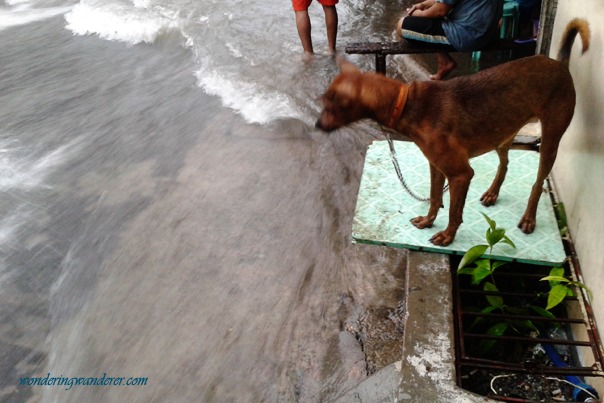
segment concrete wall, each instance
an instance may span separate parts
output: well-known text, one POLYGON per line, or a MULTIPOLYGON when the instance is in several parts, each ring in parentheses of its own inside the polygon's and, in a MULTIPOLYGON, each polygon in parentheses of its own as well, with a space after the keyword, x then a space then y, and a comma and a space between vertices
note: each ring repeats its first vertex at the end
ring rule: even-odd
POLYGON ((591 44, 588 52, 581 55, 581 42, 578 36, 574 45, 569 69, 574 79, 577 96, 577 101, 574 118, 562 141, 552 176, 559 197, 566 207, 570 232, 575 244, 585 281, 593 292, 594 298, 592 302, 600 334, 604 337, 604 0, 558 0, 557 10, 551 42, 550 57, 556 57, 562 33, 567 23, 575 17, 581 17, 589 21, 591 33, 591 44))

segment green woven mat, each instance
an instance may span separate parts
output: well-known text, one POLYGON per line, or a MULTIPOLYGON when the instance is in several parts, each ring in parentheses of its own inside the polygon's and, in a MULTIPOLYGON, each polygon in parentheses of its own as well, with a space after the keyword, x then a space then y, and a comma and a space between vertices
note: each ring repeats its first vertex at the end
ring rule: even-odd
MULTIPOLYGON (((375 141, 368 149, 360 187, 352 230, 352 237, 356 242, 451 254, 463 254, 474 245, 485 243, 485 235, 488 225, 481 213, 485 213, 497 222, 498 227, 506 229, 506 234, 516 244, 516 249, 504 244, 496 244, 492 257, 503 260, 545 265, 561 265, 566 257, 560 236, 550 197, 546 192, 541 196, 537 217, 537 226, 535 232, 528 235, 521 232, 516 226, 524 212, 529 195, 537 173, 539 154, 533 151, 511 150, 507 176, 495 206, 485 208, 479 200, 484 191, 489 187, 495 175, 499 161, 496 153, 492 152, 470 160, 475 173, 470 186, 464 210, 463 221, 452 244, 446 247, 435 246, 429 240, 435 233, 444 229, 448 222, 449 194, 444 195, 445 208, 441 210, 432 228, 419 230, 410 223, 410 219, 428 212, 429 203, 416 201, 402 187, 394 169, 386 141, 375 141)), ((429 195, 429 164, 415 143, 394 141, 398 161, 406 181, 414 192, 425 198, 429 195)))

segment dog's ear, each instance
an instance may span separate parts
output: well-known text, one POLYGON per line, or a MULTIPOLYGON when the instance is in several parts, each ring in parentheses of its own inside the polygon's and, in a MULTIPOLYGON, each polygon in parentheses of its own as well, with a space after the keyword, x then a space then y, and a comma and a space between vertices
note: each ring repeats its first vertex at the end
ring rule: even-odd
POLYGON ((344 57, 342 56, 338 56, 337 61, 341 73, 360 73, 360 70, 353 64, 344 57))

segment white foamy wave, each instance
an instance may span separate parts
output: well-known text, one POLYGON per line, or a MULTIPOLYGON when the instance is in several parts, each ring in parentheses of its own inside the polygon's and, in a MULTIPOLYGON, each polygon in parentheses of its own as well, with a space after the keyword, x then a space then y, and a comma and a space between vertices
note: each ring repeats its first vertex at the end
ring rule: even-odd
POLYGON ((21 2, 15 3, 13 7, 0 9, 0 31, 7 28, 12 27, 29 24, 30 23, 45 20, 60 15, 62 15, 70 11, 71 7, 32 8, 31 8, 27 2, 21 2))
POLYGON ((236 58, 245 60, 250 66, 256 66, 257 64, 256 62, 249 57, 245 55, 238 49, 237 50, 236 45, 233 44, 228 42, 225 45, 226 47, 229 51, 232 56, 236 58))
MULTIPOLYGON (((15 235, 19 229, 25 222, 26 219, 18 214, 14 214, 0 220, 0 251, 4 256, 13 246, 15 235)), ((0 259, 0 290, 10 281, 14 274, 14 271, 9 271, 6 262, 5 264, 5 259, 0 259)))
POLYGON ((80 3, 75 6, 72 11, 66 14, 67 28, 78 35, 95 34, 104 40, 121 41, 129 44, 152 43, 160 36, 169 32, 180 29, 178 21, 144 8, 111 3, 95 6, 80 3))
POLYGON ((76 139, 69 143, 61 146, 33 160, 26 152, 12 142, 6 141, 0 141, 0 191, 5 191, 13 189, 29 189, 42 186, 47 176, 54 169, 66 161, 70 155, 77 153, 79 140, 76 139))
POLYGON ((242 54, 233 44, 227 42, 226 45, 232 55, 237 58, 242 58, 243 55, 242 54))
POLYGON ((6 244, 9 240, 13 238, 13 235, 24 221, 25 220, 19 220, 16 215, 12 215, 7 217, 0 221, 0 245, 6 244))
POLYGON ((237 110, 244 118, 248 123, 255 123, 264 124, 280 118, 294 118, 303 119, 302 115, 297 109, 294 102, 288 97, 282 93, 263 91, 258 85, 242 82, 235 82, 224 77, 217 73, 210 73, 206 71, 199 70, 197 74, 199 86, 203 88, 208 94, 219 96, 222 100, 224 106, 237 110))

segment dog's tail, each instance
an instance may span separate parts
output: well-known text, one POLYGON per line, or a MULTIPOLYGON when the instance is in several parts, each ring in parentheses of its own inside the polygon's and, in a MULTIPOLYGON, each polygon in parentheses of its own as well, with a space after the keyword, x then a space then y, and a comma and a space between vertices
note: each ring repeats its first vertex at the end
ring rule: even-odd
POLYGON ((562 37, 560 49, 558 55, 557 60, 563 63, 567 66, 569 65, 571 51, 576 35, 579 34, 583 43, 582 53, 584 53, 588 50, 590 42, 590 36, 589 25, 587 21, 576 17, 575 19, 571 20, 566 27, 562 37))

